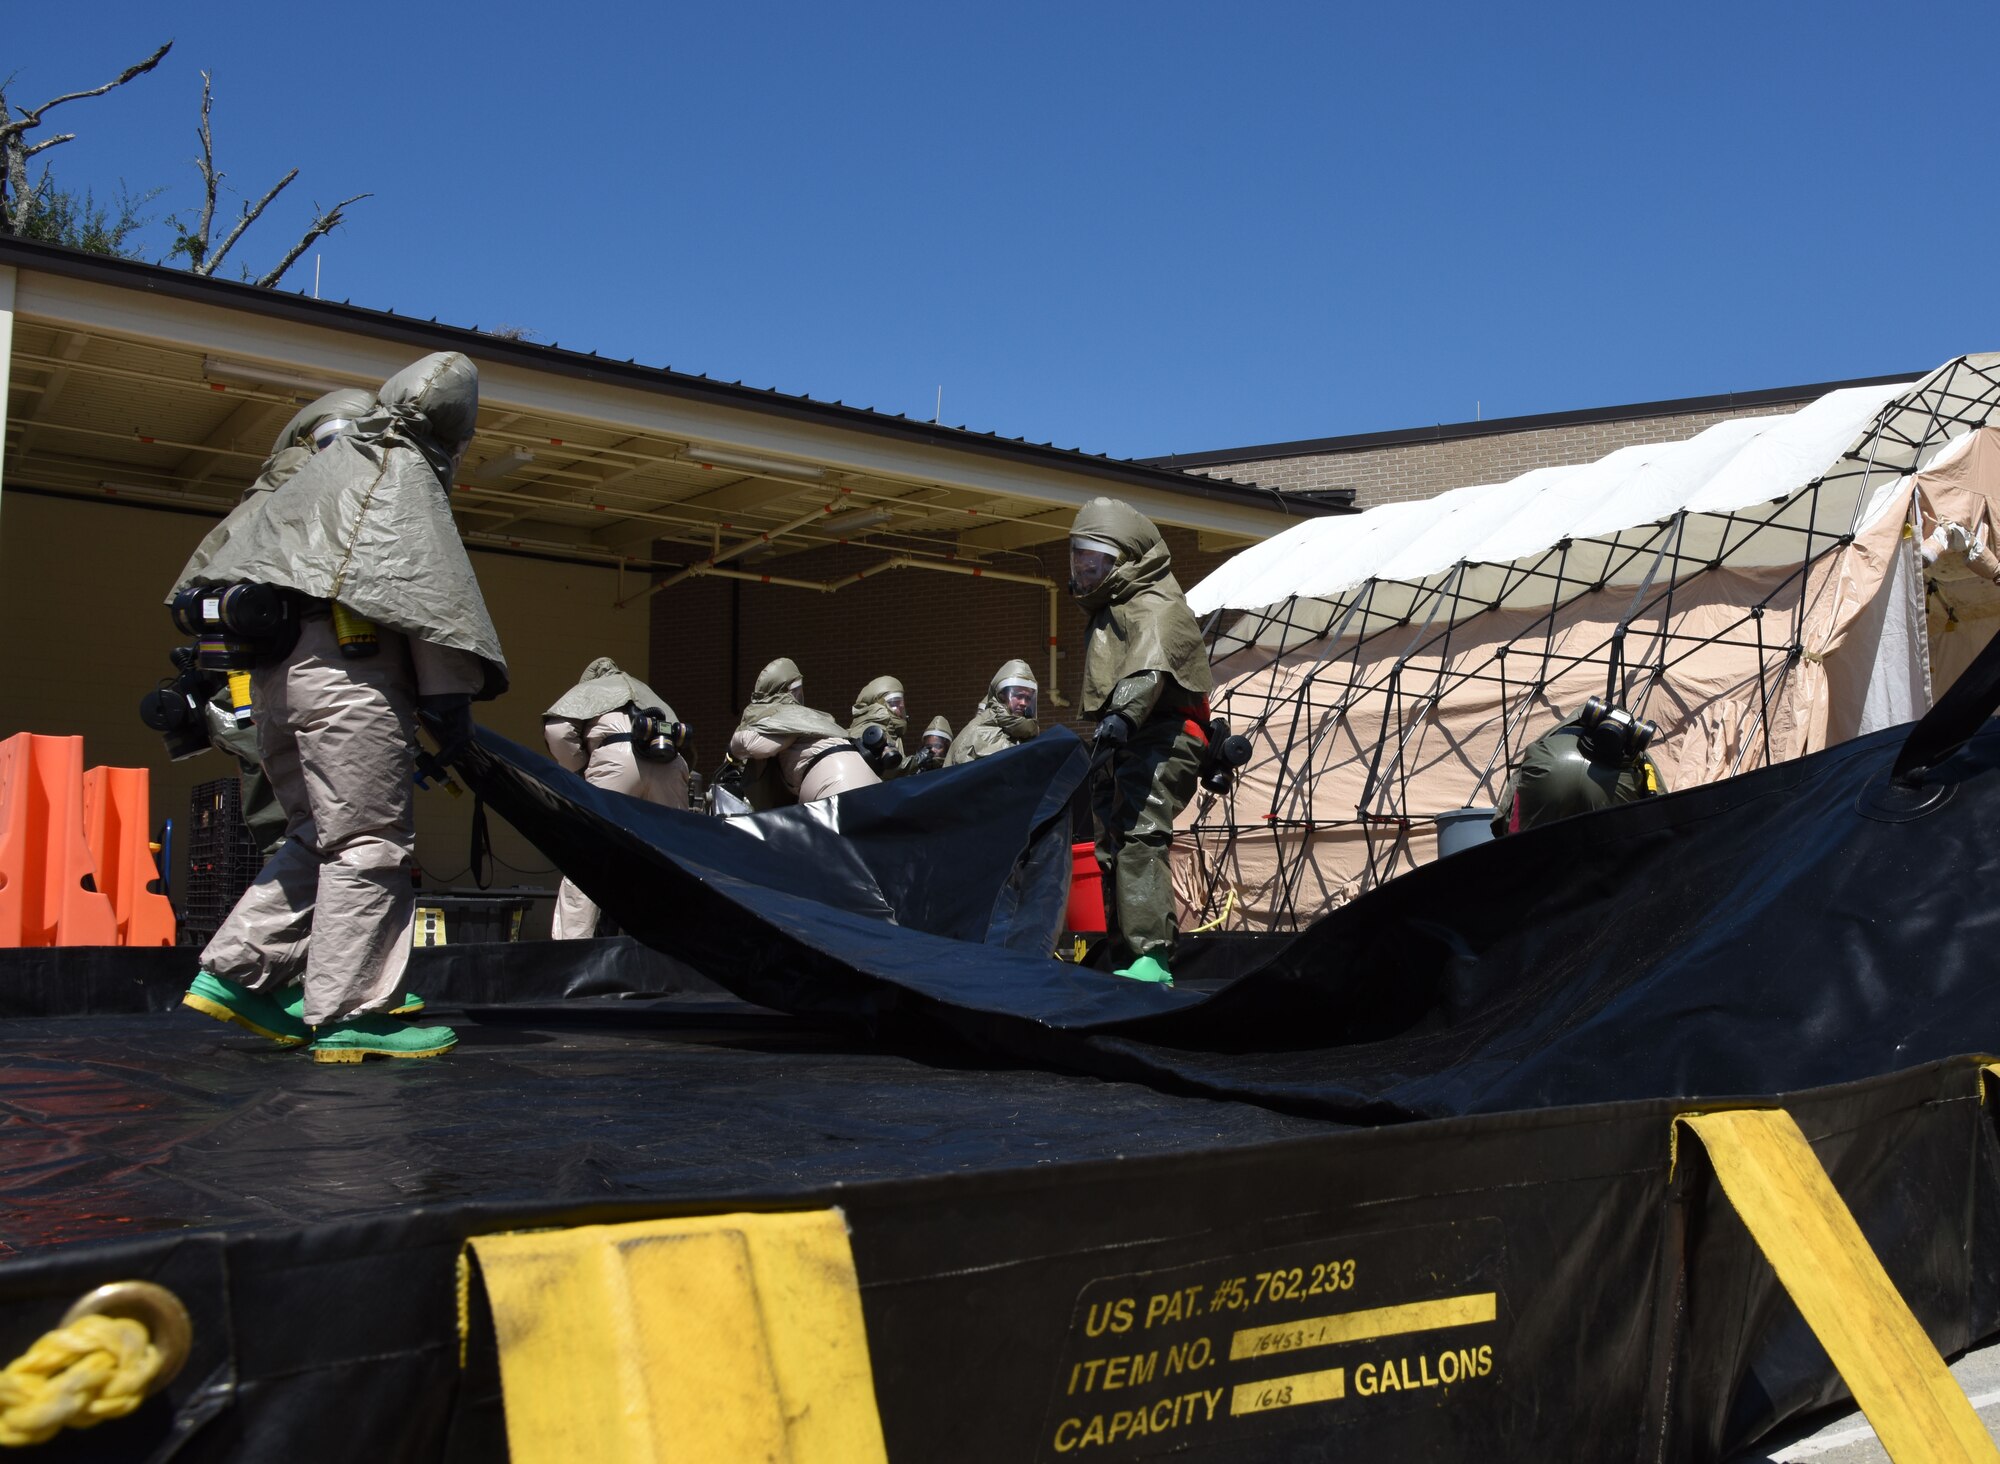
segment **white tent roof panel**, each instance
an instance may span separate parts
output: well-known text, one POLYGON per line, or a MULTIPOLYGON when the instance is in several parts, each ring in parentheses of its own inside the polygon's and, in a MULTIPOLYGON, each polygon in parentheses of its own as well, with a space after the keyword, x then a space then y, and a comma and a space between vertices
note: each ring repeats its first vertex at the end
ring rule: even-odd
MULTIPOLYGON (((1460 488, 1427 501, 1386 505, 1354 517, 1311 520, 1239 554, 1195 586, 1189 598, 1198 615, 1225 608, 1261 609, 1293 598, 1334 599, 1375 580, 1415 587, 1463 564, 1501 566, 1531 561, 1571 539, 1575 556, 1564 566, 1565 578, 1642 577, 1667 524, 1678 514, 1720 514, 1789 497, 1834 472, 1889 404, 1912 392, 1908 385, 1838 389, 1794 414, 1727 419, 1682 442, 1630 445, 1587 465, 1536 469, 1505 482, 1460 488)), ((1768 530, 1727 543, 1723 528, 1696 531, 1683 550, 1726 551, 1732 563, 1769 564, 1799 557, 1798 534, 1768 530)), ((1834 534, 1851 529, 1865 475, 1858 465, 1790 527, 1834 534)), ((1509 606, 1544 604, 1553 599, 1554 581, 1547 575, 1519 572, 1508 575, 1477 574, 1482 591, 1499 587, 1509 606)), ((1420 597, 1377 584, 1377 609, 1400 615, 1420 597)), ((1885 472, 1907 465, 1882 463, 1885 472)))

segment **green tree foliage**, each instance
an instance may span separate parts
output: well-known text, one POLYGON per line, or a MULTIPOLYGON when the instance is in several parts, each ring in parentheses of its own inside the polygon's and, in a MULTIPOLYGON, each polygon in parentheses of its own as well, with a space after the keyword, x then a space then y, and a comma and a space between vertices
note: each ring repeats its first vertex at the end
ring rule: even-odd
POLYGON ((164 190, 157 188, 135 197, 122 184, 114 204, 99 204, 90 189, 80 195, 59 186, 45 167, 33 190, 20 233, 27 238, 64 245, 97 254, 129 258, 141 256, 132 237, 154 219, 142 211, 164 190))

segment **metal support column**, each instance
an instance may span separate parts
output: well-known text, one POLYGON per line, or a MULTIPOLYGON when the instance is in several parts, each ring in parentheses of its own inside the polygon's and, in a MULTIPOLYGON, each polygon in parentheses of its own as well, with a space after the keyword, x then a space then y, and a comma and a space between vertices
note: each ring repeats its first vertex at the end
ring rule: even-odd
POLYGON ((0 266, 0 499, 4 499, 6 476, 5 446, 13 338, 14 312, 17 270, 11 266, 0 266))

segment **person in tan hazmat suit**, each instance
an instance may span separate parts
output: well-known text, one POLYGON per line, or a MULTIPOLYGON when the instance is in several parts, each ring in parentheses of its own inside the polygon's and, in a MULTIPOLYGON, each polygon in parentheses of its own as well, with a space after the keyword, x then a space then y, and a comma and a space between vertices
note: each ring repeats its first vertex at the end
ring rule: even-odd
MULTIPOLYGON (((258 757, 253 705, 247 699, 238 704, 237 691, 226 680, 207 704, 207 724, 211 745, 238 761, 241 816, 264 858, 269 859, 283 840, 287 819, 258 757)), ((327 393, 299 410, 279 433, 257 477, 243 495, 238 512, 248 509, 263 495, 276 491, 303 467, 320 446, 352 431, 356 420, 366 415, 375 405, 374 393, 360 388, 343 388, 327 393)))
POLYGON ((1171 571, 1170 552, 1156 527, 1128 504, 1099 497, 1081 507, 1071 531, 1071 592, 1089 614, 1081 710, 1097 721, 1095 747, 1102 764, 1091 792, 1098 860, 1115 971, 1134 979, 1171 984, 1171 961, 1177 937, 1168 856, 1175 817, 1193 795, 1207 745, 1212 677, 1201 632, 1171 571))
POLYGON ((895 677, 885 675, 874 679, 862 688, 851 709, 847 735, 860 747, 871 768, 884 780, 905 776, 914 770, 906 756, 903 740, 908 728, 906 695, 902 683, 895 677))
MULTIPOLYGON (((683 810, 688 808, 688 767, 680 752, 686 733, 668 703, 647 685, 624 672, 609 658, 599 657, 585 668, 581 680, 543 713, 543 726, 551 757, 568 771, 580 773, 592 784, 663 806, 683 810), (635 716, 646 723, 635 731, 635 716)), ((599 907, 566 876, 558 891, 551 933, 553 939, 583 939, 595 935, 599 907)))
POLYGON ((843 727, 828 715, 804 705, 803 678, 792 660, 781 658, 770 663, 757 675, 752 694, 729 744, 729 758, 740 770, 741 795, 757 810, 818 800, 881 782, 843 727))
POLYGON ((259 495, 204 539, 169 598, 175 614, 251 665, 260 758, 287 816, 286 840, 207 946, 185 1005, 291 1046, 310 1042, 315 1061, 357 1062, 368 1056, 433 1057, 454 1045, 450 1028, 397 1022, 411 942, 414 738, 420 717, 439 742, 439 760, 448 763, 472 738, 471 702, 504 692, 507 667, 447 501, 452 472, 476 425, 477 368, 459 353, 437 353, 392 376, 351 432, 328 439, 280 490, 259 495), (290 1005, 280 999, 295 982, 304 990, 290 1005))
POLYGON ((1036 737, 1040 730, 1037 717, 1039 689, 1028 663, 1018 659, 1005 662, 991 680, 987 693, 973 716, 951 744, 944 766, 955 767, 1036 737))

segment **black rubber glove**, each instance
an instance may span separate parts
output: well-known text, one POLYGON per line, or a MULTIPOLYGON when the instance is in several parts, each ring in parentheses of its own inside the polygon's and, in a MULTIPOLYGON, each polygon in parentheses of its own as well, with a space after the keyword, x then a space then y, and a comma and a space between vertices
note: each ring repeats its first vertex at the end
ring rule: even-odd
POLYGON ((1114 712, 1100 720, 1096 727, 1094 736, 1096 745, 1101 747, 1120 746, 1128 742, 1135 729, 1133 721, 1123 714, 1114 712))
POLYGON ((711 781, 711 786, 725 789, 739 798, 743 797, 745 765, 731 759, 725 762, 711 781))
POLYGON ((438 745, 434 760, 439 764, 448 766, 472 744, 475 730, 471 709, 471 696, 466 693, 451 693, 418 697, 418 712, 420 720, 438 745))

